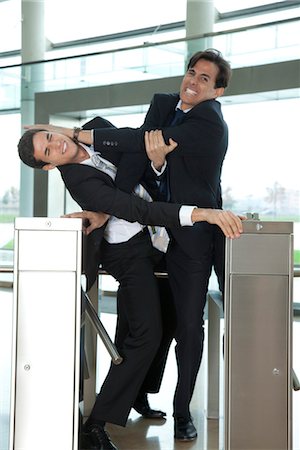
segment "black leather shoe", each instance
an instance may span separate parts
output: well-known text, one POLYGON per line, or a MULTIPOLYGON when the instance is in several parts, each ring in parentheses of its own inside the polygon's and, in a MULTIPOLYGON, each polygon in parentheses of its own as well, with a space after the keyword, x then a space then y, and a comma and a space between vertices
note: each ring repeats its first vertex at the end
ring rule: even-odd
POLYGON ((166 415, 166 413, 162 411, 158 410, 155 410, 151 409, 148 401, 147 394, 142 394, 144 395, 138 395, 138 396, 133 406, 134 409, 145 418, 152 419, 164 419, 166 415))
POLYGON ((81 432, 79 438, 79 450, 97 450, 97 448, 88 432, 81 432))
POLYGON ((80 445, 80 450, 118 450, 116 446, 112 442, 108 434, 105 430, 103 426, 96 424, 92 424, 87 427, 86 426, 81 434, 80 445))
POLYGON ((193 440, 197 438, 197 432, 195 427, 191 419, 187 419, 179 417, 174 419, 174 438, 181 441, 188 441, 193 440))

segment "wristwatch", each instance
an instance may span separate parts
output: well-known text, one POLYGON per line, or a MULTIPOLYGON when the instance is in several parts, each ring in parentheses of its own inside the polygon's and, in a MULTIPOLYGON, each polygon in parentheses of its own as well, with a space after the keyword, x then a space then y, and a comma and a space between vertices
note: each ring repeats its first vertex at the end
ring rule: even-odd
POLYGON ((78 141, 78 137, 80 132, 82 129, 81 127, 74 127, 73 132, 73 140, 78 141))

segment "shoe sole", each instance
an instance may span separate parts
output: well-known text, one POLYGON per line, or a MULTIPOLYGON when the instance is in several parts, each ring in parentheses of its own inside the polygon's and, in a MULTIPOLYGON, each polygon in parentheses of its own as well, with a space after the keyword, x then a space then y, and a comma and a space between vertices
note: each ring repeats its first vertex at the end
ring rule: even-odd
POLYGON ((174 439, 180 441, 184 442, 191 441, 195 440, 197 438, 197 434, 195 437, 187 438, 181 438, 174 436, 174 439))
POLYGON ((196 431, 195 435, 190 437, 186 436, 176 436, 176 434, 174 434, 174 439, 178 440, 179 441, 190 441, 195 440, 198 436, 197 432, 196 431))

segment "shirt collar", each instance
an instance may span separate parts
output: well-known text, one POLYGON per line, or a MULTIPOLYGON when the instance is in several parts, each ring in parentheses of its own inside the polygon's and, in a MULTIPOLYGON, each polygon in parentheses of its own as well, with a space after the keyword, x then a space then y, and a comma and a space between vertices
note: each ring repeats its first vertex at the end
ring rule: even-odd
POLYGON ((183 110, 182 110, 181 105, 182 107, 182 100, 180 99, 177 104, 175 110, 179 109, 181 110, 185 113, 189 112, 192 108, 187 109, 183 110))
POLYGON ((80 144, 86 151, 89 154, 90 158, 92 154, 93 155, 95 153, 93 145, 88 146, 88 145, 81 143, 80 144))
POLYGON ((89 158, 82 161, 80 164, 84 164, 91 165, 91 156, 95 153, 93 145, 88 146, 88 145, 81 143, 79 144, 85 149, 89 156, 89 158))

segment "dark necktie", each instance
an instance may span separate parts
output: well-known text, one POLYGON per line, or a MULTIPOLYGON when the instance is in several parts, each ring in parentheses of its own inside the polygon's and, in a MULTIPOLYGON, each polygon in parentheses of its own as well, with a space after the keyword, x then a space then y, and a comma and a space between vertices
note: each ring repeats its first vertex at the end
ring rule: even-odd
MULTIPOLYGON (((165 170, 165 172, 161 180, 160 179, 159 192, 159 200, 162 201, 169 202, 171 197, 170 193, 169 178, 169 172, 168 165, 165 170)), ((179 125, 182 121, 185 113, 180 109, 176 109, 172 120, 170 124, 170 126, 172 126, 179 125)))
POLYGON ((185 113, 180 109, 176 109, 175 112, 174 116, 170 125, 171 126, 179 125, 182 121, 185 113))

